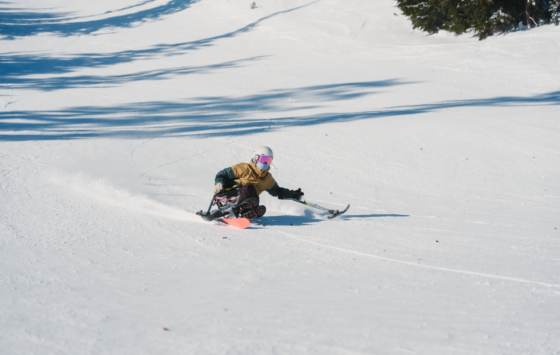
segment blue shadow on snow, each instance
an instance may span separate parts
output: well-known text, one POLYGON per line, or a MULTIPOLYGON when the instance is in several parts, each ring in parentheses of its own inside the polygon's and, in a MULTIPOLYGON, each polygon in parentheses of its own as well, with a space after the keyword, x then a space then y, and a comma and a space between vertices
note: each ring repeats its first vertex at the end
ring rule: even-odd
MULTIPOLYGON (((266 216, 266 215, 255 221, 256 224, 264 226, 272 226, 276 225, 281 226, 302 226, 314 224, 320 222, 325 222, 330 220, 324 219, 315 218, 303 215, 297 216, 288 215, 276 216, 266 216)), ((342 219, 340 220, 351 219, 377 218, 384 217, 409 217, 408 215, 390 214, 369 214, 367 215, 343 215, 335 219, 342 219)))
POLYGON ((266 216, 266 215, 255 221, 258 225, 267 226, 271 226, 275 225, 284 226, 291 226, 289 225, 297 226, 301 226, 308 225, 323 221, 324 220, 305 216, 293 216, 289 215, 279 216, 266 216))
MULTIPOLYGON (((90 34, 106 28, 122 28, 131 27, 136 24, 158 19, 163 16, 173 14, 187 9, 196 0, 171 0, 165 4, 133 13, 129 14, 115 15, 102 19, 87 21, 82 20, 90 16, 75 18, 68 17, 69 13, 33 12, 18 8, 6 7, 0 7, 0 35, 6 36, 6 39, 14 39, 18 37, 31 36, 37 35, 43 33, 51 33, 62 36, 90 34), (72 19, 74 22, 67 22, 72 19)), ((108 15, 140 6, 153 2, 153 0, 148 0, 141 3, 121 9, 113 11, 107 11, 102 15, 108 15)), ((9 3, 3 1, 0 5, 5 5, 9 3)))
MULTIPOLYGON (((10 89, 32 89, 46 91, 96 86, 99 87, 111 87, 136 81, 149 80, 163 80, 182 75, 208 73, 214 70, 235 68, 252 61, 258 60, 264 57, 255 57, 209 65, 194 67, 184 67, 150 70, 127 74, 113 75, 92 75, 70 76, 62 76, 51 78, 28 78, 16 76, 8 76, 4 71, 0 72, 0 84, 9 84, 14 85, 10 89)), ((0 55, 0 67, 4 68, 3 58, 0 55)), ((15 66, 22 64, 22 68, 30 69, 22 63, 17 63, 15 66)))
MULTIPOLYGON (((104 107, 78 107, 55 111, 8 111, 0 112, 0 141, 66 139, 73 139, 102 137, 141 138, 170 135, 177 136, 205 136, 243 135, 282 127, 311 125, 324 122, 352 120, 371 118, 372 113, 335 113, 300 116, 293 114, 273 119, 259 118, 244 118, 245 114, 261 115, 271 112, 277 113, 284 112, 288 113, 306 109, 321 108, 325 103, 355 99, 376 93, 377 89, 407 84, 396 80, 348 83, 273 90, 260 94, 237 97, 203 97, 182 102, 156 102, 138 103, 104 107), (289 98, 295 103, 293 107, 285 106, 289 98), (298 102, 310 102, 313 104, 298 104, 298 102)), ((398 115, 397 111, 385 115, 398 115)))
POLYGON ((237 97, 203 97, 182 102, 151 102, 102 107, 76 107, 63 110, 43 111, 5 111, 0 113, 0 141, 72 139, 107 137, 124 138, 152 138, 158 136, 192 136, 201 138, 217 136, 228 136, 245 135, 285 127, 306 126, 329 122, 340 122, 418 114, 450 109, 459 109, 465 107, 495 107, 560 105, 560 91, 542 94, 529 97, 499 97, 487 99, 447 101, 432 104, 401 106, 375 110, 354 112, 330 112, 318 114, 300 114, 298 110, 324 107, 325 103, 355 99, 376 93, 375 89, 407 84, 396 80, 385 81, 323 85, 291 89, 273 90, 259 94, 237 97), (277 114, 284 113, 281 117, 270 119, 261 117, 271 112, 277 114), (287 106, 288 98, 292 99, 296 106, 287 106), (309 103, 297 106, 298 101, 309 103))
MULTIPOLYGON (((241 28, 221 35, 188 42, 169 44, 159 44, 148 48, 107 53, 87 53, 56 56, 41 54, 26 54, 12 53, 0 54, 0 84, 11 85, 11 89, 29 89, 49 91, 80 87, 103 86, 113 86, 135 80, 149 80, 155 78, 165 78, 172 74, 180 75, 194 72, 189 68, 179 68, 163 70, 157 70, 132 74, 111 76, 100 75, 47 77, 37 78, 38 75, 63 75, 83 69, 104 68, 114 65, 149 59, 159 56, 174 56, 212 46, 218 40, 231 38, 250 31, 262 22, 273 17, 300 9, 315 3, 313 2, 306 5, 268 15, 241 28), (29 79, 23 76, 36 76, 29 79)), ((0 31, 1 35, 5 25, 1 25, 0 31)), ((3 14, 0 7, 0 19, 3 14)), ((44 16, 55 16, 48 14, 44 16)))

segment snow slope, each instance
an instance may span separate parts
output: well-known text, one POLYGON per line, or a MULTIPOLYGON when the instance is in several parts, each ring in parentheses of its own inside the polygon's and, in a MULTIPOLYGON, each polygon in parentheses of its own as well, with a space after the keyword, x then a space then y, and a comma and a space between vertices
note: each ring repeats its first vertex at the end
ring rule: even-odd
POLYGON ((0 1, 0 346, 4 354, 560 354, 560 27, 546 26, 479 41, 472 36, 430 35, 415 31, 390 0, 260 0, 252 11, 247 0, 165 0, 41 1, 0 1), (208 206, 216 171, 249 158, 254 146, 269 145, 277 155, 272 172, 282 187, 302 188, 308 201, 335 208, 353 205, 345 217, 330 221, 320 212, 262 195, 268 214, 245 231, 202 221, 193 213, 208 206))

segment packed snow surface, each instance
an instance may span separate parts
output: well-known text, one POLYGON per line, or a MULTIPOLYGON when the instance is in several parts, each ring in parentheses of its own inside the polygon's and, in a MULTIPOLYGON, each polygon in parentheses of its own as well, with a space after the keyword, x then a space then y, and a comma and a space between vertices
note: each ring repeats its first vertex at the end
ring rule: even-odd
POLYGON ((43 0, 0 1, 0 354, 560 354, 560 27, 544 26, 478 41, 472 34, 456 37, 444 32, 431 35, 414 30, 392 0, 258 0, 251 10, 252 0, 43 0), (194 212, 208 208, 217 171, 250 158, 254 146, 269 145, 276 153, 272 173, 282 187, 304 190, 307 201, 338 210, 352 204, 344 216, 331 221, 320 211, 262 194, 268 213, 246 230, 202 221, 194 212))

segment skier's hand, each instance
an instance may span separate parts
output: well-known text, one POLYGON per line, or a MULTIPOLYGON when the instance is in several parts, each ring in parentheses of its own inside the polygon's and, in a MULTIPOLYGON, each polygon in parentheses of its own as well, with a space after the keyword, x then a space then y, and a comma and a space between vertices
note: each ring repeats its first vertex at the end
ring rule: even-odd
POLYGON ((214 193, 217 194, 223 191, 224 189, 223 184, 220 182, 216 184, 214 188, 214 193))
POLYGON ((291 190, 283 188, 279 188, 278 198, 281 199, 292 199, 301 200, 301 199, 304 194, 301 190, 301 187, 297 190, 291 190))
POLYGON ((293 191, 294 199, 301 201, 301 199, 304 194, 301 190, 301 188, 298 188, 298 190, 293 191))

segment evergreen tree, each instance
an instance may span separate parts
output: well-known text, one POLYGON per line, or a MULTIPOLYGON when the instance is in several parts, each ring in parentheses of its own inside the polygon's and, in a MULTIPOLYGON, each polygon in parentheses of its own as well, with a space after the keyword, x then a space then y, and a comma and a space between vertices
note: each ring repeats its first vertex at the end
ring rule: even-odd
POLYGON ((550 0, 549 11, 551 15, 550 21, 556 25, 556 26, 560 25, 560 0, 550 0))
POLYGON ((436 33, 440 30, 444 30, 458 34, 471 31, 479 35, 479 39, 482 40, 496 33, 505 33, 514 29, 521 23, 529 28, 551 22, 557 25, 560 23, 560 0, 422 0, 397 0, 398 6, 406 16, 410 18, 414 28, 419 28, 430 33, 436 33))

